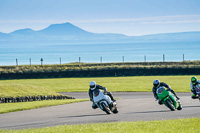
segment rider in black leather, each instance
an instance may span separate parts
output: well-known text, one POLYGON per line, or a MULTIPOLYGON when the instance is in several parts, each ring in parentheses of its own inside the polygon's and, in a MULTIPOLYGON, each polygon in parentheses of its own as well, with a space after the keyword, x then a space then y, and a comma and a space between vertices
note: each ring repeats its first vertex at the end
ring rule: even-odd
POLYGON ((93 99, 93 91, 97 89, 105 90, 103 91, 107 93, 105 94, 108 95, 114 103, 116 100, 113 98, 112 93, 107 91, 107 88, 97 84, 96 83, 95 81, 91 81, 89 85, 90 86, 88 94, 89 94, 90 100, 92 103, 93 101, 92 108, 95 109, 97 108, 96 104, 94 104, 93 99))

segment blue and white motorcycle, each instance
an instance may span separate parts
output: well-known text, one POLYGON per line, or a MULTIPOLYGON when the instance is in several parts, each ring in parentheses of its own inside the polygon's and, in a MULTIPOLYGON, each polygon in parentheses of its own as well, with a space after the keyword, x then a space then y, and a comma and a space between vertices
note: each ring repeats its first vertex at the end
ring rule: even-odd
POLYGON ((93 100, 96 105, 102 110, 106 112, 107 114, 111 114, 112 111, 114 114, 118 113, 117 105, 115 101, 114 103, 108 95, 107 96, 105 91, 104 93, 99 89, 97 89, 93 91, 93 100))

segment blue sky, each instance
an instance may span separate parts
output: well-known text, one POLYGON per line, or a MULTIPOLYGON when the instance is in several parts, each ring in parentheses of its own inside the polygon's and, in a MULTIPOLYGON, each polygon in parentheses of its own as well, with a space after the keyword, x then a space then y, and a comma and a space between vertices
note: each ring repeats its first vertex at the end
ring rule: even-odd
POLYGON ((193 31, 200 31, 200 0, 0 0, 0 32, 7 33, 11 32, 15 30, 26 28, 30 28, 34 30, 38 30, 43 29, 47 27, 51 24, 53 24, 69 22, 87 31, 97 33, 118 33, 127 35, 132 36, 136 36, 149 34, 164 33, 180 32, 193 31))

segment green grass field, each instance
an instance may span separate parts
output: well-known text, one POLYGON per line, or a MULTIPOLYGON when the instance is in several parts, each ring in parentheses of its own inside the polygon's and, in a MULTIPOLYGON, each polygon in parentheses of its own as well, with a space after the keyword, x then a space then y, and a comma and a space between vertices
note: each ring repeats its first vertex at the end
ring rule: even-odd
MULTIPOLYGON (((54 95, 59 94, 56 92, 79 92, 88 91, 89 87, 89 82, 93 80, 97 82, 97 84, 99 84, 105 87, 110 91, 152 91, 153 84, 152 86, 152 84, 153 80, 158 79, 161 81, 165 82, 171 86, 175 91, 176 92, 190 92, 190 79, 192 76, 142 76, 120 77, 105 77, 99 78, 101 77, 91 78, 71 78, 39 79, 31 79, 9 80, 0 80, 0 97, 11 96, 17 96, 38 95, 54 95)), ((198 74, 197 78, 200 77, 198 74)))
POLYGON ((200 129, 200 118, 190 118, 188 119, 166 120, 160 121, 148 121, 130 122, 126 122, 108 123, 92 124, 72 125, 59 126, 35 129, 15 130, 0 130, 0 133, 112 133, 140 133, 199 133, 200 129))
POLYGON ((29 96, 46 95, 58 95, 58 93, 53 90, 49 88, 42 87, 38 85, 33 85, 33 83, 27 83, 29 84, 24 83, 19 80, 19 83, 18 81, 14 81, 10 80, 11 81, 0 81, 0 97, 8 97, 13 96, 11 97, 25 96, 29 96))

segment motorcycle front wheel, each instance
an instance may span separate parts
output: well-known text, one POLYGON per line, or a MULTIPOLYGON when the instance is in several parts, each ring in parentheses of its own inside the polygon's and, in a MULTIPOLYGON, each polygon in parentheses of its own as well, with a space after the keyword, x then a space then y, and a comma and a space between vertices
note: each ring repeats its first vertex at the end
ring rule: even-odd
POLYGON ((103 109, 103 112, 104 110, 107 114, 111 114, 111 109, 110 111, 109 107, 107 107, 105 103, 102 102, 101 105, 103 109))
POLYGON ((174 106, 170 101, 168 98, 165 102, 165 104, 171 111, 175 111, 175 107, 174 106))

